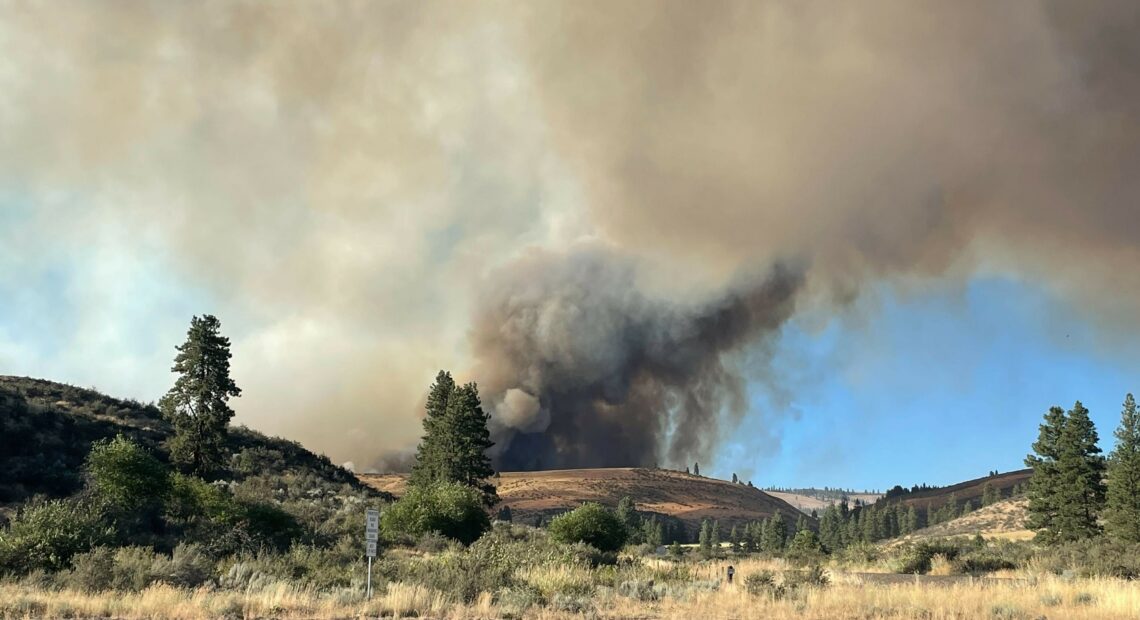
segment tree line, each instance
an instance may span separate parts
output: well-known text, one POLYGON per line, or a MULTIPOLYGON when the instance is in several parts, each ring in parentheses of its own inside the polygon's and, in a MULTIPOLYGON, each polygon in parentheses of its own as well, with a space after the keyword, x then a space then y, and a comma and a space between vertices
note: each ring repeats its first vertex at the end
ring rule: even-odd
POLYGON ((1032 451, 1024 461, 1033 471, 1029 489, 1029 528, 1037 531, 1038 538, 1047 543, 1062 543, 1092 539, 1102 536, 1128 543, 1140 542, 1140 415, 1133 395, 1128 393, 1123 403, 1120 422, 1114 434, 1117 440, 1114 451, 1106 458, 1098 444, 1099 436, 1087 409, 1079 400, 1068 411, 1054 405, 1044 416, 1037 439, 1032 445, 1032 451))

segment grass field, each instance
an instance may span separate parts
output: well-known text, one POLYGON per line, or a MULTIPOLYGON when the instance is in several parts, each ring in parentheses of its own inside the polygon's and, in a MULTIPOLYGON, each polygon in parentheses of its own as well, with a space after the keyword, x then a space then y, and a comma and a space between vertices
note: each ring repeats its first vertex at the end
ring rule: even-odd
POLYGON ((727 561, 689 565, 685 579, 668 579, 671 563, 648 559, 634 571, 620 576, 644 578, 634 587, 625 582, 606 587, 608 571, 570 566, 535 569, 519 576, 544 604, 531 604, 510 593, 482 593, 469 603, 456 603, 446 594, 415 585, 381 584, 371 602, 364 600, 360 591, 315 592, 280 582, 236 593, 208 589, 184 590, 160 584, 134 594, 51 591, 24 584, 0 585, 0 609, 4 618, 75 617, 139 619, 146 618, 242 618, 265 617, 316 618, 424 617, 431 618, 568 618, 586 615, 602 618, 700 618, 845 619, 908 618, 921 619, 1123 619, 1140 617, 1140 583, 1117 580, 1070 580, 1019 573, 1000 574, 994 579, 976 580, 966 577, 943 580, 902 576, 881 583, 875 576, 830 571, 828 586, 798 587, 781 596, 771 592, 751 593, 745 584, 748 575, 787 568, 780 560, 738 560, 736 584, 723 582, 723 569, 727 561))

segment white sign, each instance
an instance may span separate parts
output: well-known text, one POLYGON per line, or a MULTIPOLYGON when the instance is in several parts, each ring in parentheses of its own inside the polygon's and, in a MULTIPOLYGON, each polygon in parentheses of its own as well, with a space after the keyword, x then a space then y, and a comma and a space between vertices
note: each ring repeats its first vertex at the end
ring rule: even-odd
POLYGON ((366 512, 366 554, 368 558, 376 557, 378 535, 379 515, 379 511, 375 509, 368 509, 366 512))

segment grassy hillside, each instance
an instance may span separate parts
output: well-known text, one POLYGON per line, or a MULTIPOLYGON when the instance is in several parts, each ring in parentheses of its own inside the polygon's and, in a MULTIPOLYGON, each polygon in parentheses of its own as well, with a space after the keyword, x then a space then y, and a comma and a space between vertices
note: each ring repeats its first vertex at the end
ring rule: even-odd
MULTIPOLYGON (((0 506, 15 504, 35 495, 62 497, 80 490, 82 464, 93 442, 121 433, 148 447, 161 460, 168 458, 161 443, 172 431, 153 405, 111 397, 92 390, 43 380, 20 377, 0 376, 0 506)), ((306 475, 329 482, 360 487, 355 477, 323 456, 313 454, 295 442, 269 437, 243 427, 231 428, 230 447, 233 457, 230 467, 235 480, 257 475, 306 475)))
POLYGON ((985 484, 989 483, 998 490, 1003 498, 1010 497, 1015 486, 1027 486, 1032 473, 1030 469, 1025 469, 974 479, 948 486, 909 492, 900 496, 884 498, 882 502, 900 502, 907 506, 913 506, 918 509, 930 508, 935 510, 945 505, 953 498, 959 505, 968 500, 975 506, 980 506, 985 484))
POLYGON ((845 497, 850 504, 858 501, 864 504, 871 504, 881 498, 883 494, 873 493, 847 493, 835 494, 830 492, 826 494, 822 493, 812 493, 810 489, 789 491, 778 491, 766 490, 765 492, 788 503, 808 515, 814 510, 820 512, 828 506, 835 504, 845 497))
POLYGON ((1033 538, 1034 533, 1026 528, 1028 500, 1024 496, 1001 501, 979 509, 956 519, 919 530, 911 534, 891 540, 890 544, 896 544, 948 537, 981 535, 988 539, 1028 540, 1033 538))
MULTIPOLYGON (((796 519, 799 513, 791 504, 752 487, 665 469, 608 468, 531 472, 504 472, 495 480, 500 498, 511 509, 515 522, 532 523, 539 517, 547 518, 574 508, 587 500, 613 507, 625 496, 631 497, 640 511, 677 519, 692 533, 699 529, 702 519, 718 520, 724 533, 734 525, 768 518, 778 510, 789 519, 796 519)), ((374 488, 399 495, 407 482, 405 474, 362 474, 359 479, 374 488)))

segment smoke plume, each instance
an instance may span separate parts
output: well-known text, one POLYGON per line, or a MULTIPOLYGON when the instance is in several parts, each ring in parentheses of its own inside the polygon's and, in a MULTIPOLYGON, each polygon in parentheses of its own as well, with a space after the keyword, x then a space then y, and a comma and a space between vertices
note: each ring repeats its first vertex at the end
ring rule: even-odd
POLYGON ((802 269, 780 265, 759 279, 738 283, 713 299, 695 303, 652 297, 641 291, 635 266, 626 256, 591 245, 561 253, 540 252, 529 255, 497 273, 483 291, 473 324, 472 342, 484 396, 497 414, 500 467, 510 470, 599 466, 648 465, 699 458, 715 439, 723 416, 730 424, 746 412, 745 381, 733 364, 731 355, 773 333, 792 312, 803 277, 802 269))
POLYGON ((1133 2, 861 2, 841 5, 770 1, 303 2, 97 3, 5 2, 0 28, 0 295, 7 310, 0 331, 0 372, 39 374, 151 400, 169 387, 168 362, 191 313, 214 312, 234 342, 238 420, 358 464, 416 444, 423 391, 440 367, 478 381, 495 418, 500 463, 509 468, 673 462, 706 453, 747 411, 746 386, 780 382, 777 376, 753 383, 737 358, 763 345, 795 311, 837 312, 880 282, 957 282, 979 273, 1001 273, 1074 299, 1102 326, 1135 325, 1140 307, 1140 122, 1140 4, 1133 2))

